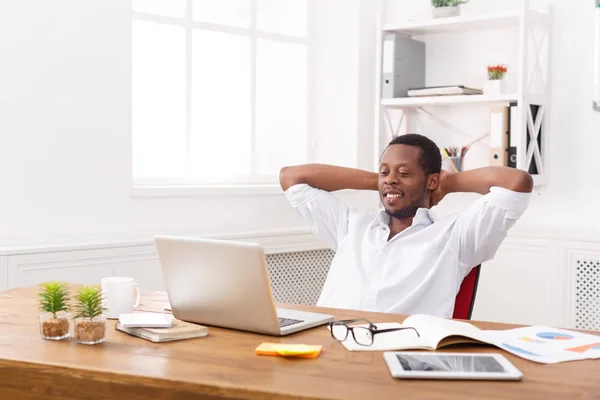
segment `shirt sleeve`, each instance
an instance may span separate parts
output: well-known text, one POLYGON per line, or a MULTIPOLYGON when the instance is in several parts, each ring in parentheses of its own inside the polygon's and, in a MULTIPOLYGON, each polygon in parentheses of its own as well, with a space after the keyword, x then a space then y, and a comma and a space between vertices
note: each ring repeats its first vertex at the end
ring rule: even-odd
POLYGON ((529 203, 530 193, 515 192, 501 187, 492 187, 489 193, 483 196, 457 217, 452 234, 455 244, 458 248, 458 253, 460 261, 470 268, 493 258, 502 242, 506 238, 508 231, 523 214, 529 203))
POLYGON ((338 198, 329 192, 312 187, 306 184, 297 184, 289 188, 284 192, 289 202, 310 226, 314 234, 318 236, 326 245, 335 251, 337 250, 339 242, 347 235, 350 211, 350 208, 338 198))

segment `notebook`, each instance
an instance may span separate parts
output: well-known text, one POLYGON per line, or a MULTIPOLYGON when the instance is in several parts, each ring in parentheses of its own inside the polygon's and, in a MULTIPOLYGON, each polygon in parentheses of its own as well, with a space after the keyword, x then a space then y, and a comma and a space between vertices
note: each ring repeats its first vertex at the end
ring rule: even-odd
POLYGON ((436 96, 449 95, 468 95, 483 94, 483 90, 471 88, 461 85, 451 85, 449 86, 436 86, 416 88, 412 88, 408 90, 407 95, 410 97, 436 96))
POLYGON ((167 328, 172 327, 173 316, 171 314, 148 312, 137 312, 135 313, 126 313, 120 314, 119 318, 118 318, 120 326, 124 328, 139 328, 143 327, 148 328, 167 328))
POLYGON ((203 337, 208 334, 208 328, 204 326, 183 321, 172 318, 172 326, 169 328, 149 328, 145 327, 127 328, 122 326, 118 321, 115 325, 115 329, 128 334, 154 342, 164 342, 203 337))
POLYGON ((418 335, 411 329, 373 335, 373 345, 365 346, 356 343, 350 334, 342 343, 349 351, 391 351, 414 350, 435 350, 455 344, 476 343, 492 345, 520 357, 536 362, 548 364, 585 359, 600 359, 600 336, 592 335, 574 331, 538 325, 506 330, 483 330, 469 323, 428 315, 418 314, 407 317, 402 324, 396 323, 383 323, 375 324, 379 330, 400 327, 412 327, 418 331, 418 335))

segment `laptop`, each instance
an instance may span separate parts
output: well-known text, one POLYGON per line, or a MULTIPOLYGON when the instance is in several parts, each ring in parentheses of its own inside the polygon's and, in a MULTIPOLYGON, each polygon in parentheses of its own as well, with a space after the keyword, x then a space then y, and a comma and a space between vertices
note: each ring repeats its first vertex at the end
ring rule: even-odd
POLYGON ((154 240, 162 269, 171 309, 175 318, 190 322, 258 333, 275 336, 282 336, 326 324, 334 319, 332 315, 276 308, 271 289, 263 248, 260 244, 235 241, 156 235, 154 240))

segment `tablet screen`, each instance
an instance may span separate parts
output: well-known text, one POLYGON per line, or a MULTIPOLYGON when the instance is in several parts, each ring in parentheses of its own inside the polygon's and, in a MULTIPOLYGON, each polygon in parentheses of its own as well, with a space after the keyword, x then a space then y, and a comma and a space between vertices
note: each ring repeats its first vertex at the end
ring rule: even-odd
POLYGON ((396 356, 404 371, 417 371, 422 372, 426 371, 445 372, 474 372, 497 373, 506 373, 505 369, 494 357, 485 355, 477 356, 422 354, 416 354, 412 355, 404 354, 397 354, 396 356))

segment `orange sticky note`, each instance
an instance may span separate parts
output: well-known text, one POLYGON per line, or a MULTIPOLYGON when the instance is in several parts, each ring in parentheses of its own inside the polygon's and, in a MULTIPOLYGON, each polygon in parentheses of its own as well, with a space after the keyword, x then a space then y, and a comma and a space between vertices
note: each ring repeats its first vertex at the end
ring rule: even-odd
POLYGON ((322 345, 287 344, 275 343, 262 343, 255 349, 255 353, 259 355, 280 356, 291 357, 314 358, 318 357, 321 351, 322 345))

